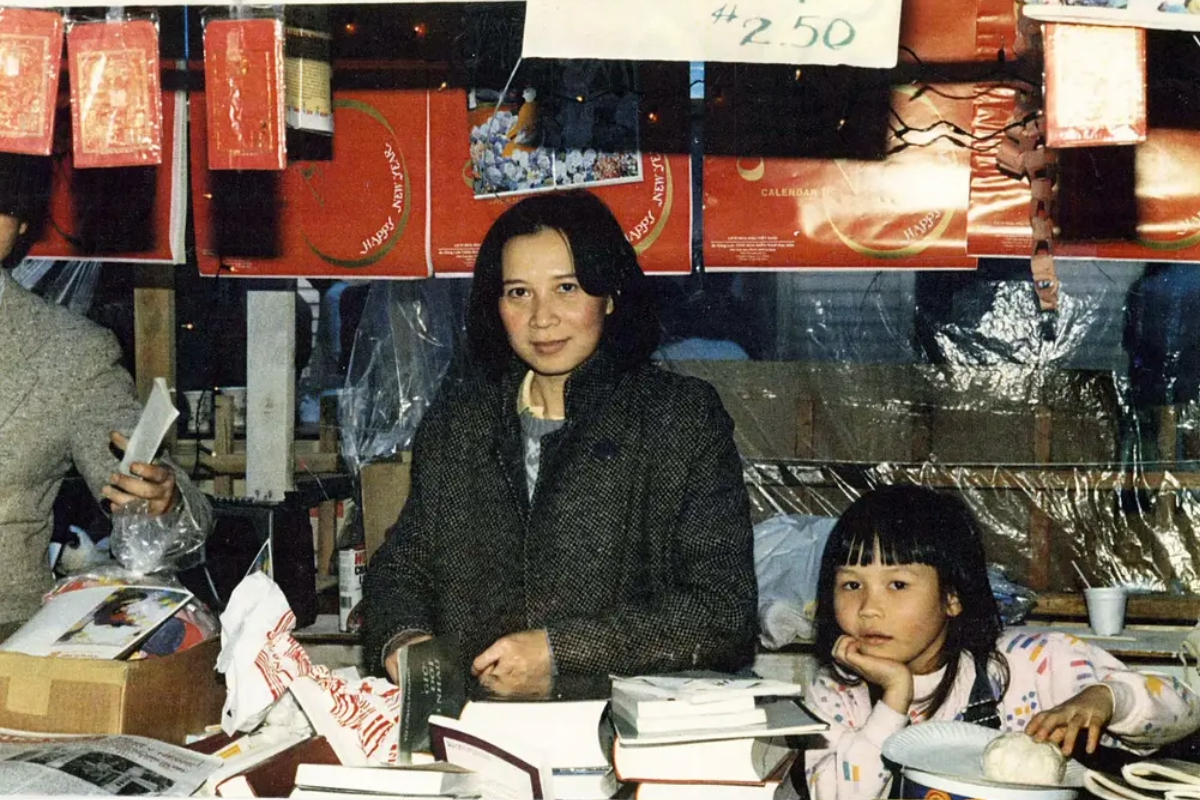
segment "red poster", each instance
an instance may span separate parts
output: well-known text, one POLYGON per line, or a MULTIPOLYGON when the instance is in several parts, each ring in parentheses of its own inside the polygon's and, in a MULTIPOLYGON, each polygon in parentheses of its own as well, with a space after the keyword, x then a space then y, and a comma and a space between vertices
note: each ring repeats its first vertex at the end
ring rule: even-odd
POLYGON ((181 150, 186 141, 185 122, 186 109, 179 94, 170 89, 161 94, 161 107, 169 124, 164 127, 162 145, 162 164, 144 166, 132 171, 139 189, 133 203, 128 195, 129 185, 119 180, 131 176, 128 170, 107 171, 104 175, 84 175, 89 179, 83 182, 76 176, 70 151, 57 156, 52 183, 48 218, 42 238, 31 250, 32 257, 66 260, 85 258, 99 261, 185 263, 184 241, 187 205, 187 173, 181 150), (121 224, 137 233, 132 236, 120 235, 121 224))
POLYGON ((210 169, 282 170, 286 168, 286 148, 284 131, 283 78, 283 27, 281 21, 273 19, 210 20, 204 31, 206 93, 212 100, 208 105, 208 165, 210 169))
MULTIPOLYGON (((471 276, 478 247, 491 224, 507 206, 522 198, 475 199, 470 174, 469 119, 465 91, 444 90, 430 93, 430 157, 431 161, 430 228, 430 255, 436 276, 471 276)), ((643 154, 643 182, 591 187, 591 191, 606 202, 626 229, 626 234, 638 252, 643 270, 650 274, 690 273, 691 229, 690 157, 686 155, 643 154)))
POLYGON ((967 148, 938 135, 955 136, 953 128, 970 129, 972 85, 939 85, 921 93, 913 86, 896 87, 891 104, 903 133, 889 141, 890 155, 883 160, 705 157, 704 260, 709 270, 744 270, 819 267, 898 268, 974 268, 975 260, 966 255, 966 217, 970 168, 967 148))
MULTIPOLYGON (((1179 129, 1149 128, 1146 141, 1134 147, 1137 219, 1136 238, 1128 241, 1080 242, 1054 240, 1055 255, 1070 258, 1200 261, 1200 131, 1179 129)), ((988 141, 996 142, 973 156, 968 243, 971 254, 979 256, 1009 256, 1029 258, 1032 245, 1029 216, 1030 184, 999 172, 994 153, 999 137, 988 141)), ((975 135, 985 136, 1012 122, 1014 103, 1013 91, 999 88, 976 100, 975 135)))
POLYGON ((344 90, 334 96, 335 135, 333 161, 292 162, 280 175, 275 205, 278 251, 271 256, 251 256, 230 252, 220 253, 214 224, 215 202, 237 202, 238 198, 213 198, 213 175, 208 169, 205 94, 192 92, 191 156, 194 218, 200 272, 209 275, 316 277, 356 278, 385 277, 423 278, 429 275, 425 250, 427 95, 426 91, 378 90, 344 90))
POLYGON ((54 122, 57 100, 63 37, 63 22, 60 12, 13 8, 0 8, 0 72, 3 76, 0 86, 0 151, 38 155, 49 155, 52 148, 54 122))
POLYGON ((93 22, 76 24, 67 34, 75 168, 138 166, 162 163, 162 118, 158 34, 155 24, 147 19, 122 22, 93 22))

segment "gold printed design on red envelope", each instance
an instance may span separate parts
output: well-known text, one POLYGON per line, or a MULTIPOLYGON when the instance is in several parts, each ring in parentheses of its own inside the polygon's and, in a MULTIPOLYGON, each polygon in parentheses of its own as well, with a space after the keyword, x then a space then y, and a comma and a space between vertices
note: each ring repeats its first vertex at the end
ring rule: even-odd
POLYGON ((283 38, 282 23, 272 19, 212 20, 205 29, 205 65, 208 130, 208 164, 210 169, 243 169, 282 170, 287 166, 284 129, 283 80, 283 38))
POLYGON ((150 165, 161 163, 162 118, 157 29, 148 19, 124 22, 87 23, 78 25, 68 33, 68 44, 73 125, 74 166, 78 168, 150 165))
POLYGON ((51 152, 63 33, 62 20, 60 13, 27 9, 3 8, 0 12, 0 134, 0 150, 37 155, 47 155, 51 152))

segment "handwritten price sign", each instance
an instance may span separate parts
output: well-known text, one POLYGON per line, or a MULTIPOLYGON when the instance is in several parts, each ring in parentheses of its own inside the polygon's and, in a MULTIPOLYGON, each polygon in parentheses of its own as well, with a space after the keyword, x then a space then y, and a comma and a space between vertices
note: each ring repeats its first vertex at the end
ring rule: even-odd
POLYGON ((885 68, 896 65, 902 0, 607 0, 599 6, 594 0, 527 0, 524 51, 526 57, 667 60, 844 65, 885 68))

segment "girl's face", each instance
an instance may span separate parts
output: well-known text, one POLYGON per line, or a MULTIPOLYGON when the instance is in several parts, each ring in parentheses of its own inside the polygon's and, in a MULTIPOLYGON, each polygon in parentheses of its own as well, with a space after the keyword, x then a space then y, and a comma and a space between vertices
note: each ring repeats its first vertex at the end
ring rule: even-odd
POLYGON ((961 604, 956 596, 943 594, 936 569, 926 564, 906 564, 884 565, 876 543, 873 562, 865 565, 846 565, 838 569, 835 576, 833 605, 836 619, 842 631, 856 640, 863 655, 905 663, 914 674, 926 674, 939 668, 939 657, 945 642, 950 619, 961 612, 961 604))
POLYGON ((600 343, 606 315, 614 308, 609 298, 588 295, 578 281, 569 247, 562 234, 551 228, 536 233, 514 237, 505 246, 502 252, 503 289, 499 304, 499 313, 512 349, 534 372, 546 377, 565 377, 592 355, 600 343))

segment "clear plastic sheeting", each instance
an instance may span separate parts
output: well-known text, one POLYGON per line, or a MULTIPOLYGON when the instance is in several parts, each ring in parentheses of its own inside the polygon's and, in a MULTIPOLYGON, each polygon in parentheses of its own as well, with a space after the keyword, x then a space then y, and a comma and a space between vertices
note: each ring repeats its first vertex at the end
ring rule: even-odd
POLYGON ((1200 593, 1200 406, 1200 266, 1117 262, 1059 262, 1062 296, 1057 316, 1040 314, 1025 261, 985 263, 977 273, 821 273, 747 277, 740 287, 764 319, 765 361, 670 361, 666 367, 702 377, 715 385, 734 420, 757 523, 779 513, 835 516, 871 486, 908 482, 960 491, 983 525, 989 557, 1016 583, 1044 593, 1081 590, 1073 561, 1093 585, 1120 584, 1142 592, 1200 593))
POLYGON ((354 339, 345 384, 339 405, 342 456, 356 475, 367 462, 394 458, 409 448, 417 427, 451 361, 460 326, 460 305, 455 299, 460 286, 466 289, 466 282, 440 281, 380 281, 372 283, 354 339))
POLYGON ((13 268, 12 275, 19 284, 52 302, 65 306, 77 314, 85 316, 91 309, 101 271, 101 263, 97 261, 74 261, 62 262, 45 259, 26 258, 13 268))

